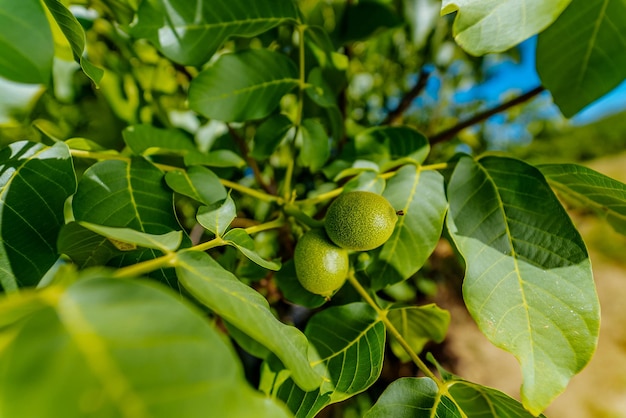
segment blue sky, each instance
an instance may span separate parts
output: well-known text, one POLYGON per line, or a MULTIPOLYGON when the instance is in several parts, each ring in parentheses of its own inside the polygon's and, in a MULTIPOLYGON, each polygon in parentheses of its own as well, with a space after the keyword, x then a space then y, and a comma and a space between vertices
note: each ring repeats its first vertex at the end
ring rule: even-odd
MULTIPOLYGON (((485 101, 487 105, 500 102, 502 94, 511 89, 528 91, 541 83, 535 69, 535 58, 536 36, 520 44, 520 62, 515 62, 511 60, 497 61, 488 56, 486 60, 488 79, 485 83, 476 86, 455 95, 455 100, 460 103, 476 100, 485 101)), ((624 82, 610 93, 599 99, 585 108, 571 119, 571 123, 580 125, 595 121, 609 115, 626 109, 626 82, 624 82)), ((542 93, 549 97, 549 92, 542 93)))

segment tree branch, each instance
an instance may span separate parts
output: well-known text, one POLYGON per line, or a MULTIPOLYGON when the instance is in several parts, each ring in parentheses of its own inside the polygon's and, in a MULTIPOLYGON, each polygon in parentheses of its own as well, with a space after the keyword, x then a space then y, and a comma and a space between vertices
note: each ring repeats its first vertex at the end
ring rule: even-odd
POLYGON ((247 144, 243 138, 228 124, 226 125, 231 136, 241 151, 247 163, 252 170, 254 177, 256 181, 263 190, 272 195, 276 195, 277 191, 276 188, 271 185, 266 184, 261 175, 261 173, 257 163, 250 155, 249 148, 247 144))
POLYGON ((384 125, 390 125, 396 122, 410 106, 414 99, 422 92, 425 87, 430 74, 431 73, 421 68, 416 85, 402 97, 397 107, 388 113, 386 117, 381 124, 384 125))
POLYGON ((431 145, 447 141, 451 139, 460 132, 466 128, 481 122, 494 115, 517 105, 527 101, 536 96, 546 89, 542 86, 538 86, 533 89, 519 96, 492 108, 478 114, 446 130, 440 132, 430 137, 429 140, 431 145))

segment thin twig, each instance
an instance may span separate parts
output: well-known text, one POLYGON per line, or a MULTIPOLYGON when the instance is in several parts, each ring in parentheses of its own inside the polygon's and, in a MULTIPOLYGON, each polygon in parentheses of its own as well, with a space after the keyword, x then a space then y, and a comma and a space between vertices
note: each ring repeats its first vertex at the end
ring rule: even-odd
POLYGON ((404 113, 410 106, 415 98, 422 92, 425 87, 430 74, 428 71, 422 68, 419 74, 416 85, 407 92, 405 94, 401 99, 397 107, 388 113, 386 117, 381 124, 384 125, 389 125, 394 124, 397 120, 401 118, 404 113))
POLYGON ((254 177, 259 186, 269 194, 276 195, 276 189, 270 185, 266 184, 261 175, 260 170, 256 161, 250 155, 249 148, 245 140, 228 124, 226 124, 230 134, 242 153, 249 167, 252 169, 254 177))
POLYGON ((478 114, 448 129, 431 136, 429 139, 431 145, 450 140, 461 131, 480 122, 481 122, 494 115, 510 108, 514 106, 525 102, 536 96, 546 89, 542 86, 538 86, 533 89, 519 96, 492 108, 478 114))

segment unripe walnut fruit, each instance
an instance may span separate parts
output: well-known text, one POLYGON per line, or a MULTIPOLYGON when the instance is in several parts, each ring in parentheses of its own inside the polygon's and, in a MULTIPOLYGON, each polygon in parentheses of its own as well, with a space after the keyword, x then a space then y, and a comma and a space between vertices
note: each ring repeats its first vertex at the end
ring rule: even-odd
POLYGON ((328 209, 325 220, 325 229, 330 239, 339 247, 351 250, 366 251, 379 247, 389 239, 393 232, 398 216, 396 211, 391 205, 387 199, 380 195, 366 191, 355 191, 342 194, 334 200, 328 209))

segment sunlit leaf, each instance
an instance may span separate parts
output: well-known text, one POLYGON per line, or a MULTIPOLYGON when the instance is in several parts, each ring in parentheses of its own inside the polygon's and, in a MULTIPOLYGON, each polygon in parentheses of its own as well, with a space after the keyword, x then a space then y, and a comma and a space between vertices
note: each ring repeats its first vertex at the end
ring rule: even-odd
POLYGON ((167 185, 176 192, 189 197, 197 201, 209 206, 219 201, 226 199, 227 193, 218 176, 209 169, 201 166, 191 166, 186 171, 176 170, 166 173, 165 178, 167 185))
POLYGON ((556 0, 552 1, 536 0, 443 0, 441 15, 457 12, 453 26, 453 33, 456 41, 464 49, 473 55, 483 55, 489 53, 502 52, 511 48, 548 27, 562 13, 572 0, 556 0))
POLYGON ((598 0, 599 1, 572 0, 571 4, 563 13, 555 23, 539 35, 537 47, 537 70, 544 86, 549 89, 556 103, 566 117, 571 117, 586 106, 612 90, 626 78, 626 36, 626 4, 622 1, 598 0))
POLYGON ((86 222, 80 222, 80 225, 109 239, 146 248, 158 249, 162 251, 175 251, 181 244, 183 236, 182 231, 173 231, 163 234, 150 234, 138 231, 128 228, 117 228, 104 226, 86 222))
POLYGON ((240 168, 245 166, 246 164, 244 159, 232 151, 224 149, 212 151, 206 153, 198 153, 198 152, 186 154, 184 158, 185 165, 189 166, 202 165, 212 167, 236 167, 240 168))
POLYGON ((0 301, 2 317, 18 310, 22 319, 2 328, 0 339, 9 338, 9 342, 0 348, 0 408, 3 416, 22 417, 55 417, 76 418, 88 416, 125 417, 171 417, 181 413, 186 417, 206 417, 207 411, 223 417, 245 416, 253 407, 255 417, 289 417, 289 413, 281 406, 252 389, 245 380, 242 368, 232 348, 226 345, 219 333, 209 325, 202 313, 182 302, 179 296, 149 282, 94 277, 81 279, 65 290, 53 287, 0 301))
POLYGON ((249 259, 255 263, 265 268, 272 270, 279 270, 281 266, 279 262, 266 260, 259 255, 255 249, 254 241, 242 228, 236 228, 227 232, 223 237, 227 244, 236 248, 249 259))
POLYGON ((71 47, 73 56, 75 61, 80 64, 85 74, 97 85, 100 81, 104 73, 102 69, 97 67, 88 60, 85 56, 86 42, 84 30, 72 13, 65 7, 61 1, 57 0, 44 0, 45 4, 61 30, 67 39, 71 47))
POLYGON ((278 52, 262 49, 252 49, 234 53, 224 54, 192 80, 189 92, 189 105, 191 109, 209 118, 225 121, 243 121, 259 119, 269 115, 278 105, 283 95, 287 93, 299 83, 297 69, 293 61, 285 55, 278 52))
POLYGON ((65 223, 63 210, 66 199, 76 190, 76 179, 69 150, 65 144, 59 143, 49 147, 39 143, 20 141, 0 150, 0 285, 6 291, 15 290, 18 286, 35 285, 58 258, 56 243, 61 226, 65 223))
POLYGON ((417 166, 407 165, 398 170, 396 175, 387 181, 387 185, 383 194, 395 209, 404 213, 398 219, 393 234, 382 247, 374 252, 374 262, 366 269, 373 288, 379 289, 406 279, 417 272, 424 264, 435 248, 440 238, 447 207, 447 202, 444 190, 443 176, 436 171, 424 170, 417 166))
POLYGON ((231 273, 222 267, 206 253, 188 251, 178 253, 176 270, 181 284, 198 300, 222 318, 273 352, 290 371, 297 385, 305 390, 313 390, 320 386, 321 376, 313 370, 308 355, 308 343, 306 337, 296 328, 282 323, 276 319, 270 310, 268 302, 260 294, 241 282, 231 273))
POLYGON ((236 208, 233 199, 228 195, 224 201, 215 204, 211 206, 201 206, 198 210, 196 218, 203 227, 217 236, 222 236, 233 220, 236 216, 236 208))
POLYGON ((42 5, 39 0, 0 0, 0 58, 0 76, 22 83, 33 83, 48 84, 51 78, 54 49, 51 31, 42 5))
POLYGON ((308 322, 305 333, 317 351, 320 359, 314 364, 319 367, 323 366, 326 372, 324 382, 318 390, 306 392, 295 386, 290 379, 283 383, 278 390, 278 397, 286 403, 298 418, 313 417, 325 406, 331 403, 339 402, 365 390, 377 380, 382 369, 385 341, 385 327, 375 311, 367 304, 359 302, 325 309, 312 317, 308 322))
POLYGON ((599 328, 599 307, 587 251, 578 231, 538 170, 518 160, 501 157, 484 157, 477 161, 463 156, 457 163, 448 187, 449 204, 448 229, 466 264, 466 274, 463 286, 464 299, 469 311, 483 333, 497 346, 514 354, 522 366, 523 383, 521 393, 524 406, 534 413, 540 413, 564 389, 570 379, 588 363, 596 347, 599 328))
POLYGON ((298 20, 298 15, 294 3, 290 0, 256 0, 252 2, 245 0, 213 0, 209 3, 202 0, 148 0, 141 2, 136 21, 132 32, 134 36, 148 39, 167 57, 181 64, 198 66, 204 64, 230 36, 254 37, 285 22, 298 20))
POLYGON ((546 164, 538 167, 551 185, 558 193, 579 206, 591 209, 606 219, 617 232, 626 235, 626 184, 620 182, 586 167, 574 164, 546 164))

